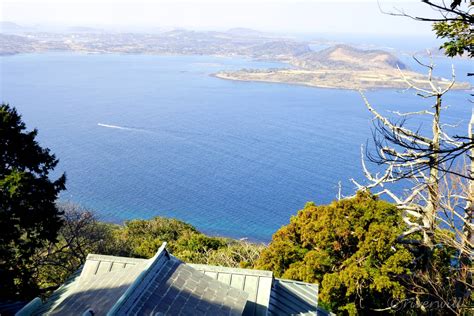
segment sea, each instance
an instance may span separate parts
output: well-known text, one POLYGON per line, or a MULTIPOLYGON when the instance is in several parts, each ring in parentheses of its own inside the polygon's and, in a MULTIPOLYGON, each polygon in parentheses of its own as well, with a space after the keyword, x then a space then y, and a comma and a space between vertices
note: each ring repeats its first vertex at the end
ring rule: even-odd
MULTIPOLYGON (((29 129, 38 128, 38 142, 57 156, 60 162, 51 178, 66 172, 68 189, 60 194, 60 200, 79 204, 94 211, 101 220, 119 223, 127 220, 160 216, 172 217, 191 223, 204 233, 267 243, 275 231, 290 220, 309 200, 323 205, 335 200, 340 191, 344 197, 354 194, 355 188, 350 179, 365 180, 361 168, 361 146, 372 148, 373 120, 357 91, 315 88, 282 84, 228 81, 211 76, 217 71, 247 68, 269 68, 288 67, 284 64, 247 59, 209 56, 166 56, 72 53, 57 52, 6 56, 0 57, 0 100, 17 108, 29 129)), ((407 112, 430 108, 435 100, 421 98, 412 91, 383 89, 366 91, 367 99, 382 113, 393 117, 389 110, 407 112)), ((443 100, 448 107, 442 120, 453 125, 448 132, 465 136, 472 109, 468 91, 452 91, 443 100)), ((449 78, 453 63, 460 81, 470 80, 465 74, 473 69, 469 59, 434 58, 439 76, 449 78)), ((417 119, 406 122, 429 134, 429 126, 427 121, 417 119)), ((422 69, 405 54, 402 58, 413 69, 422 69)))

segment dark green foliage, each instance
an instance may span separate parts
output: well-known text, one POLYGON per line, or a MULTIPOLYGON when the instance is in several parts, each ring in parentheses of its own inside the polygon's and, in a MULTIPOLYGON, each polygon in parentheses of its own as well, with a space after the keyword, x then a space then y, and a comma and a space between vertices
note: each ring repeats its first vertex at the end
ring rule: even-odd
POLYGON ((227 244, 226 240, 222 238, 210 237, 203 234, 192 234, 190 235, 181 237, 177 242, 177 247, 176 245, 177 250, 181 249, 185 249, 197 253, 205 253, 212 250, 217 250, 221 248, 226 246, 227 244))
POLYGON ((56 207, 55 202, 59 192, 65 188, 65 175, 54 181, 49 179, 49 173, 56 167, 58 160, 51 154, 49 150, 41 147, 36 140, 37 130, 28 132, 17 111, 6 104, 1 104, 0 109, 0 251, 0 297, 21 297, 28 298, 37 294, 37 288, 32 279, 31 259, 34 253, 48 242, 54 241, 62 224, 59 211, 56 207))
POLYGON ((320 298, 326 307, 343 314, 370 314, 374 309, 388 307, 391 300, 406 298, 405 289, 398 279, 398 275, 408 275, 413 256, 405 249, 396 243, 397 236, 402 232, 403 226, 398 210, 392 205, 365 193, 358 193, 355 198, 334 202, 329 205, 317 206, 313 203, 308 203, 296 216, 292 217, 289 225, 283 227, 275 233, 269 246, 263 252, 256 265, 257 268, 273 270, 276 276, 320 284, 320 298))

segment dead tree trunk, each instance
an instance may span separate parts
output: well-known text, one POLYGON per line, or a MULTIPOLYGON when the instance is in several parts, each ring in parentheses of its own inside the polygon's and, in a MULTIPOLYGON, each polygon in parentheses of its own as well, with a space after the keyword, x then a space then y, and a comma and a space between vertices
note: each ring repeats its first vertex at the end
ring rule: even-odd
POLYGON ((422 221, 423 223, 423 244, 431 250, 434 246, 433 233, 435 229, 436 212, 439 208, 440 193, 439 192, 439 165, 440 137, 440 122, 441 100, 442 95, 438 94, 436 97, 436 104, 434 105, 434 109, 432 127, 432 139, 430 143, 430 149, 433 154, 429 156, 429 177, 427 185, 428 198, 428 202, 426 206, 422 221))
MULTIPOLYGON (((474 243, 474 239, 472 226, 473 222, 472 223, 474 212, 474 148, 472 148, 469 155, 470 163, 470 171, 469 169, 470 176, 468 194, 468 200, 466 208, 465 219, 466 219, 465 223, 463 227, 463 232, 466 237, 465 239, 470 246, 468 248, 470 251, 469 255, 473 254, 472 244, 474 243)), ((469 130, 468 130, 470 142, 474 142, 474 111, 473 111, 469 125, 469 130)))

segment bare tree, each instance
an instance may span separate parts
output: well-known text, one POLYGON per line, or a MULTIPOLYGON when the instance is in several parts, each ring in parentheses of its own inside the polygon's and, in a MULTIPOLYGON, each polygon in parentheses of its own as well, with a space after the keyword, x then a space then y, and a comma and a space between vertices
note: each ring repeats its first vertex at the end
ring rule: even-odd
POLYGON ((436 86, 433 80, 433 64, 425 65, 428 70, 428 79, 429 87, 420 87, 402 75, 409 88, 413 89, 421 98, 434 99, 433 107, 422 111, 406 113, 394 112, 399 118, 399 122, 395 122, 380 114, 370 103, 361 90, 361 94, 367 108, 373 114, 375 122, 374 138, 376 150, 376 154, 365 153, 369 160, 383 167, 383 171, 375 174, 369 171, 366 165, 362 148, 362 167, 368 183, 363 185, 351 178, 358 190, 371 190, 375 195, 387 195, 402 212, 402 217, 408 228, 399 236, 398 241, 407 245, 417 257, 421 273, 415 276, 411 283, 413 292, 418 296, 422 294, 446 303, 448 309, 457 313, 451 300, 454 296, 438 279, 441 274, 433 260, 433 253, 436 247, 445 247, 457 253, 459 262, 453 288, 458 288, 457 295, 463 295, 472 289, 471 266, 473 240, 472 235, 473 194, 474 190, 474 144, 472 136, 473 115, 468 136, 449 136, 445 129, 446 125, 441 123, 442 112, 446 109, 442 104, 443 96, 453 87, 455 80, 454 68, 452 75, 452 80, 444 86, 436 86), (406 122, 407 118, 420 115, 429 118, 431 125, 431 135, 407 127, 406 122), (400 181, 407 181, 412 184, 405 194, 397 194, 386 185, 400 181), (470 172, 464 172, 455 168, 454 164, 464 157, 471 160, 470 172))
POLYGON ((62 203, 57 206, 63 213, 63 227, 61 228, 57 242, 52 242, 46 247, 36 253, 34 259, 35 263, 33 268, 35 271, 37 282, 41 287, 42 294, 46 294, 55 289, 65 281, 65 279, 78 270, 85 261, 88 254, 92 252, 103 253, 108 253, 110 247, 114 247, 110 231, 107 226, 100 223, 92 212, 80 206, 70 203, 62 203))
POLYGON ((429 69, 428 78, 431 90, 417 86, 401 74, 408 86, 416 91, 418 95, 424 98, 435 98, 433 109, 407 113, 393 112, 403 119, 398 123, 393 122, 379 113, 369 102, 361 90, 361 95, 369 111, 374 115, 375 123, 374 139, 377 151, 375 155, 367 152, 369 160, 385 167, 384 174, 372 174, 367 168, 363 158, 362 165, 365 176, 369 181, 369 185, 362 185, 352 179, 359 189, 371 189, 379 187, 384 188, 378 194, 386 194, 404 211, 404 220, 410 228, 400 239, 404 242, 417 244, 421 241, 406 239, 411 235, 418 232, 423 232, 423 244, 429 248, 435 246, 432 237, 435 228, 436 214, 440 204, 440 179, 448 174, 454 174, 458 176, 472 179, 471 176, 457 171, 452 168, 455 159, 472 149, 474 144, 469 137, 449 136, 440 121, 442 110, 442 97, 453 87, 455 80, 454 69, 451 82, 444 87, 436 87, 432 79, 433 65, 424 65, 429 69), (431 117, 432 135, 428 136, 423 135, 419 130, 412 130, 405 126, 406 117, 425 115, 431 117), (387 188, 384 184, 397 182, 407 178, 413 182, 412 192, 407 197, 400 197, 387 188))

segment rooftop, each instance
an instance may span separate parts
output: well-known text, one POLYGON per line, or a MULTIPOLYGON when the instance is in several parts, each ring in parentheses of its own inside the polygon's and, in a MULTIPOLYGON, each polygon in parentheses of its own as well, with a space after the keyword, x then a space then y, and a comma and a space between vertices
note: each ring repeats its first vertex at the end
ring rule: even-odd
POLYGON ((187 264, 169 254, 164 243, 152 259, 141 259, 99 255, 92 254, 88 256, 84 266, 72 276, 43 303, 39 298, 32 301, 16 314, 20 316, 27 315, 127 315, 131 314, 168 315, 289 315, 297 314, 314 315, 327 315, 328 313, 318 308, 318 285, 288 280, 276 279, 270 271, 231 268, 205 265, 187 264))

